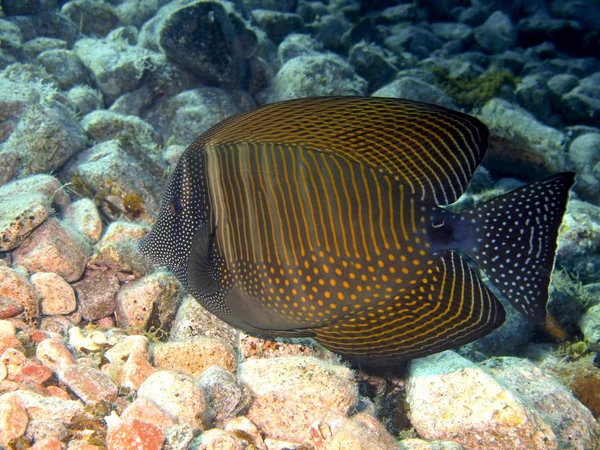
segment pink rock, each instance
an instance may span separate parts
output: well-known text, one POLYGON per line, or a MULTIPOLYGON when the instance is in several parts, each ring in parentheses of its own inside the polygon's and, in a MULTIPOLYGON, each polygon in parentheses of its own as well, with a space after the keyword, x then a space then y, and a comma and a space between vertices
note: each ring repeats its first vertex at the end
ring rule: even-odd
POLYGON ((40 304, 42 314, 47 315, 64 314, 68 314, 74 311, 77 307, 77 303, 74 290, 64 279, 55 273, 40 272, 32 275, 30 279, 35 291, 41 299, 40 304))
POLYGON ((48 386, 47 389, 53 397, 55 397, 66 400, 70 400, 70 397, 68 393, 63 389, 57 386, 48 386))
POLYGON ((63 340, 56 338, 42 340, 36 349, 36 357, 47 367, 54 371, 62 367, 67 367, 76 363, 73 356, 66 346, 63 340))
POLYGON ((29 450, 63 450, 63 444, 58 439, 50 437, 36 441, 34 445, 29 450))
POLYGON ((25 409, 21 403, 18 397, 15 393, 11 392, 0 396, 0 444, 8 447, 10 442, 23 436, 26 430, 29 418, 25 409))
POLYGON ((43 272, 52 272, 59 275, 69 282, 73 282, 79 279, 83 274, 88 257, 89 250, 87 244, 75 234, 67 230, 55 219, 48 219, 31 233, 19 247, 13 251, 13 264, 24 267, 32 273, 43 272))
POLYGON ((161 450, 165 436, 165 432, 157 425, 134 419, 120 421, 117 425, 109 428, 107 438, 107 444, 108 450, 121 450, 125 449, 148 450, 161 450))
POLYGON ((59 421, 68 426, 81 421, 85 417, 84 406, 80 401, 68 400, 52 396, 44 396, 25 390, 20 390, 15 392, 26 411, 30 419, 46 419, 59 421))
POLYGON ((167 429, 177 424, 169 415, 162 410, 152 401, 145 398, 138 398, 127 407, 121 416, 122 420, 134 419, 155 425, 160 428, 166 433, 167 429))
POLYGON ((94 321, 94 324, 102 328, 111 328, 115 327, 116 322, 112 316, 108 316, 100 319, 96 321, 94 321))
POLYGON ((34 291, 27 278, 20 273, 8 267, 0 267, 0 296, 19 304, 23 308, 25 317, 29 319, 38 316, 39 304, 34 291))
POLYGON ((118 278, 113 274, 109 272, 89 272, 85 279, 74 284, 73 287, 76 291, 82 315, 84 319, 92 321, 104 318, 114 313, 115 309, 115 296, 119 289, 120 285, 118 278))
POLYGON ((21 352, 12 348, 7 348, 4 352, 0 357, 0 361, 6 366, 8 372, 7 379, 13 381, 19 381, 14 379, 19 373, 26 363, 27 359, 25 355, 21 352))
POLYGON ((5 332, 0 332, 0 355, 4 353, 8 348, 17 349, 21 349, 22 351, 22 346, 20 341, 13 335, 5 332))
POLYGON ((63 212, 63 220, 70 226, 78 230, 92 242, 96 242, 101 239, 103 229, 102 220, 95 203, 86 197, 67 206, 63 212))
POLYGON ((153 357, 154 365, 158 368, 181 370, 194 375, 198 375, 213 365, 218 365, 224 368, 229 372, 235 374, 237 371, 237 356, 230 346, 218 340, 212 339, 200 339, 178 342, 160 342, 155 345, 153 351, 153 357))
POLYGON ((215 428, 202 433, 199 448, 197 449, 202 450, 225 449, 232 450, 242 450, 247 447, 242 440, 231 434, 223 430, 215 428))
POLYGON ((15 381, 20 382, 30 381, 41 385, 45 383, 52 378, 53 374, 52 370, 45 366, 41 365, 41 363, 28 362, 15 377, 15 381))
POLYGON ((0 319, 4 319, 15 316, 19 314, 23 311, 23 307, 15 301, 4 297, 0 297, 0 319))
POLYGON ((93 367, 76 365, 60 369, 58 371, 59 380, 63 383, 83 401, 87 404, 94 405, 102 401, 108 402, 112 402, 116 399, 118 392, 118 388, 107 374, 93 367))
POLYGON ((108 361, 115 363, 119 362, 123 363, 126 362, 130 355, 134 353, 140 354, 144 359, 149 360, 149 341, 145 336, 137 335, 133 335, 129 336, 126 336, 109 349, 105 351, 104 356, 108 361))
POLYGON ((137 390, 146 379, 156 371, 156 370, 149 362, 142 353, 135 352, 137 353, 132 353, 122 367, 120 386, 132 389, 137 390))
POLYGON ((42 330, 33 330, 33 331, 30 336, 32 341, 36 344, 38 344, 42 341, 51 337, 50 334, 42 330))

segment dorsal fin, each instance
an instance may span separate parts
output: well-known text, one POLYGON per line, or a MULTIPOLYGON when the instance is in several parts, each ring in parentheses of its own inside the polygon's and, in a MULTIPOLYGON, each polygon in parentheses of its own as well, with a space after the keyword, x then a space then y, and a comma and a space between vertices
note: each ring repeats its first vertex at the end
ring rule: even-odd
POLYGON ((192 149, 245 142, 289 144, 323 152, 334 152, 354 161, 374 167, 408 186, 413 195, 436 204, 448 204, 456 201, 463 192, 488 148, 488 128, 475 117, 434 105, 401 99, 369 97, 318 97, 275 103, 225 120, 202 135, 191 145, 192 149))

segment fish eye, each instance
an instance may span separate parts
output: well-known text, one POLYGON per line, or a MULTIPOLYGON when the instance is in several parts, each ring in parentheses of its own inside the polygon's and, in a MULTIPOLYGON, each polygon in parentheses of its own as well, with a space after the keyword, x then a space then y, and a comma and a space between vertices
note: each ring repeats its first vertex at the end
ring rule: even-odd
POLYGON ((169 206, 169 210, 172 214, 179 215, 183 210, 183 208, 180 197, 176 197, 170 202, 169 206))

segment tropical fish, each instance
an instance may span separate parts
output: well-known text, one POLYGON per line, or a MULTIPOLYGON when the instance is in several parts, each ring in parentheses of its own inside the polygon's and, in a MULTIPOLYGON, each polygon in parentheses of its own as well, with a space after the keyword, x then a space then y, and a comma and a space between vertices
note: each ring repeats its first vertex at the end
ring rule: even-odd
POLYGON ((159 216, 151 232, 140 242, 140 250, 155 263, 169 267, 205 309, 237 328, 265 336, 312 337, 330 350, 367 363, 386 363, 425 355, 466 344, 489 333, 504 322, 505 310, 494 292, 483 282, 478 270, 483 270, 497 291, 533 322, 544 323, 550 278, 554 263, 558 232, 575 174, 559 172, 457 214, 443 207, 459 199, 488 149, 489 129, 475 117, 434 105, 392 98, 326 97, 294 100, 268 105, 221 122, 197 138, 182 155, 167 185, 159 216))

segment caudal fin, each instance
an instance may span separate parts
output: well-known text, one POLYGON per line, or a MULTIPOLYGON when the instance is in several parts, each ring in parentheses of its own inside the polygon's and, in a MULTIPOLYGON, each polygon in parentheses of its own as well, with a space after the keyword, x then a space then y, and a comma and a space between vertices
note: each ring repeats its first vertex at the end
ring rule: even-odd
POLYGON ((564 172, 541 179, 484 203, 464 213, 464 219, 469 220, 472 233, 464 250, 489 277, 492 282, 500 291, 520 312, 533 321, 539 323, 545 323, 549 283, 555 260, 558 233, 567 204, 570 189, 575 181, 575 173, 564 172))

